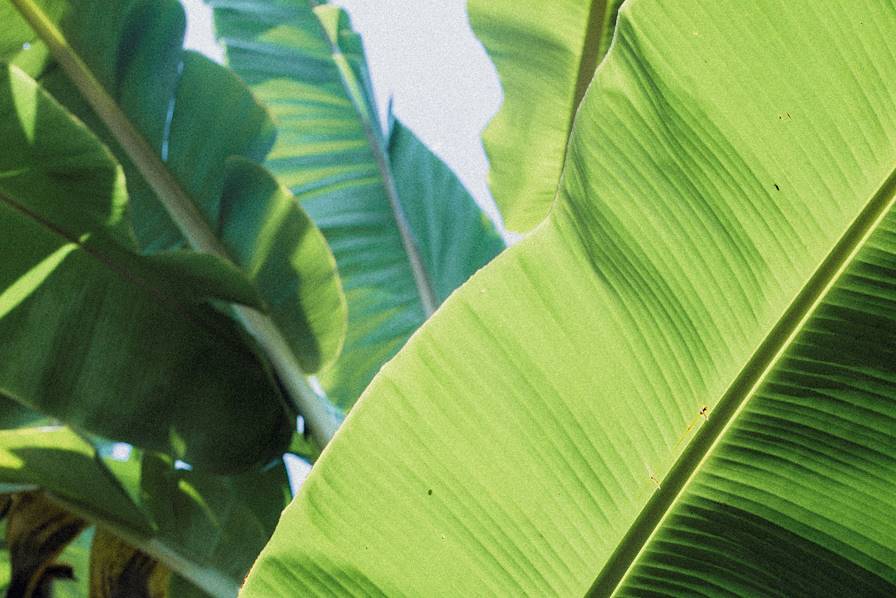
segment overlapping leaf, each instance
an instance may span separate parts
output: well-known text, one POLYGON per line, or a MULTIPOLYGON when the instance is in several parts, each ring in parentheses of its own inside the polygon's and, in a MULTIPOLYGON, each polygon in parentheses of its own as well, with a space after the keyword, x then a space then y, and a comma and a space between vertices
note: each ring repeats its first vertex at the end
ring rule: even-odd
MULTIPOLYGON (((207 240, 223 253, 247 253, 248 247, 223 248, 214 237, 219 227, 234 227, 245 211, 255 209, 239 198, 230 198, 226 214, 221 209, 225 181, 232 176, 227 159, 235 155, 260 162, 273 144, 274 132, 267 114, 237 77, 225 68, 182 48, 186 16, 178 0, 123 0, 110 3, 93 0, 16 0, 16 7, 33 19, 44 20, 62 36, 63 48, 85 64, 95 83, 76 78, 69 69, 51 65, 44 70, 40 83, 106 139, 125 166, 136 234, 142 248, 150 253, 184 246, 184 237, 198 247, 203 233, 175 226, 156 185, 161 180, 195 210, 201 226, 210 229, 207 240), (153 157, 149 164, 132 143, 121 147, 111 139, 121 139, 107 130, 82 97, 96 83, 130 124, 117 123, 116 129, 132 127, 153 157)), ((307 233, 291 243, 279 242, 277 252, 267 254, 264 260, 287 276, 276 281, 266 278, 256 287, 264 302, 280 306, 288 297, 292 310, 271 308, 271 314, 305 371, 313 371, 337 356, 345 330, 345 307, 333 260, 322 237, 295 203, 278 196, 276 217, 307 233), (298 284, 307 279, 318 284, 298 284)), ((252 262, 237 262, 246 272, 259 263, 255 255, 252 262)), ((31 51, 40 52, 40 44, 33 44, 31 51)))
POLYGON ((278 400, 278 389, 230 320, 209 306, 206 299, 255 302, 254 288, 230 266, 204 255, 182 252, 139 257, 126 216, 126 195, 122 173, 107 150, 88 131, 16 67, 0 70, 0 134, 5 141, 0 156, 0 219, 4 233, 0 241, 0 391, 13 399, 80 428, 170 453, 202 466, 235 470, 265 461, 282 452, 292 425, 278 400))
POLYGON ((484 144, 490 160, 490 186, 508 229, 525 233, 545 218, 554 199, 575 114, 599 62, 608 49, 621 0, 538 0, 523 2, 511 0, 469 0, 468 7, 472 27, 494 61, 501 79, 504 95, 503 105, 484 133, 484 144))
POLYGON ((501 249, 502 242, 453 173, 400 123, 384 134, 378 123, 361 42, 339 8, 309 0, 242 1, 208 0, 215 12, 219 36, 227 48, 230 66, 245 79, 271 111, 279 136, 266 164, 298 198, 325 235, 336 256, 349 304, 349 330, 342 358, 319 376, 329 397, 339 408, 348 409, 383 363, 393 355, 445 297, 501 249))
POLYGON ((250 576, 243 595, 432 595, 445 594, 594 595, 892 595, 896 589, 896 448, 891 441, 896 431, 896 215, 896 96, 890 82, 896 75, 896 7, 875 1, 719 2, 632 0, 620 13, 615 43, 578 112, 557 205, 547 223, 470 280, 380 373, 306 482, 250 576))

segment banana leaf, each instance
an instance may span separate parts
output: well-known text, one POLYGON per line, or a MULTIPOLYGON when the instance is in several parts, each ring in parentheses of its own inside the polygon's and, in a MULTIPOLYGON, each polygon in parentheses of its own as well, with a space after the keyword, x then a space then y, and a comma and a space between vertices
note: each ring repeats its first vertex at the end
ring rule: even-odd
POLYGON ((319 461, 250 574, 242 595, 678 595, 892 596, 896 590, 896 267, 896 94, 896 6, 875 1, 630 1, 620 10, 615 39, 578 111, 555 208, 546 223, 471 279, 377 376, 319 461))
MULTIPOLYGON (((335 359, 341 348, 346 326, 346 308, 333 257, 323 236, 289 195, 258 173, 251 176, 258 189, 236 195, 228 190, 247 191, 246 161, 262 161, 273 142, 274 133, 268 114, 234 73, 196 53, 183 50, 184 10, 177 0, 121 0, 111 3, 94 0, 17 0, 0 8, 31 52, 46 44, 54 60, 45 64, 39 75, 40 84, 105 140, 125 168, 134 231, 143 253, 153 254, 189 246, 228 264, 242 283, 253 285, 262 304, 258 307, 233 306, 232 312, 271 363, 295 409, 305 416, 319 444, 324 445, 340 421, 327 414, 304 377, 335 359), (241 230, 247 220, 253 220, 251 235, 241 230), (32 44, 33 30, 43 43, 32 44)), ((24 60, 19 53, 6 59, 24 60)))
POLYGON ((489 184, 508 229, 526 233, 545 218, 554 200, 575 115, 598 64, 608 50, 621 0, 531 0, 524 2, 509 0, 469 0, 468 9, 471 26, 494 62, 502 84, 504 99, 501 109, 489 124, 483 136, 484 145, 490 161, 489 184))
POLYGON ((0 156, 0 252, 4 258, 0 264, 0 394, 80 429, 169 453, 198 465, 220 470, 238 470, 265 462, 283 453, 293 425, 281 403, 278 387, 232 320, 216 309, 212 303, 229 300, 257 305, 257 293, 232 266, 208 256, 181 251, 145 256, 139 254, 127 216, 127 199, 122 172, 107 149, 17 66, 0 69, 0 136, 5 141, 0 156))

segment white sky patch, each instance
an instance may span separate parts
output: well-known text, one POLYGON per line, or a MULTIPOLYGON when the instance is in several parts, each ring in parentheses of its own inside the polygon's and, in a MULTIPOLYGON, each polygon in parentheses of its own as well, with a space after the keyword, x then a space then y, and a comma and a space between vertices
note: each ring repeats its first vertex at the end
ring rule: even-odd
POLYGON ((311 471, 312 466, 307 462, 294 454, 286 453, 283 458, 289 481, 292 494, 295 496, 311 471))
MULTIPOLYGON (((363 37, 379 110, 384 113, 391 97, 395 115, 417 134, 427 146, 451 167, 485 211, 495 219, 497 210, 487 186, 488 165, 480 140, 481 132, 500 106, 502 95, 496 71, 481 45, 470 29, 466 13, 466 0, 417 0, 410 9, 407 0, 335 0, 351 14, 353 26, 363 37)), ((224 62, 224 52, 214 39, 212 11, 200 0, 182 0, 188 13, 187 47, 198 50, 220 62, 224 62)))
POLYGON ((201 0, 181 0, 187 12, 187 25, 185 47, 201 52, 210 58, 221 64, 225 64, 225 53, 223 48, 216 40, 214 34, 214 24, 212 10, 201 0))
POLYGON ((351 14, 353 26, 363 38, 379 108, 384 111, 389 98, 393 98, 393 112, 432 150, 452 168, 483 209, 495 219, 497 211, 487 186, 488 163, 479 138, 483 129, 500 107, 502 96, 496 70, 470 28, 466 12, 466 0, 417 0, 411 9, 407 0, 335 0, 351 14))
POLYGON ((129 460, 132 450, 132 445, 125 443, 119 442, 112 445, 110 453, 110 457, 114 460, 123 462, 129 460))

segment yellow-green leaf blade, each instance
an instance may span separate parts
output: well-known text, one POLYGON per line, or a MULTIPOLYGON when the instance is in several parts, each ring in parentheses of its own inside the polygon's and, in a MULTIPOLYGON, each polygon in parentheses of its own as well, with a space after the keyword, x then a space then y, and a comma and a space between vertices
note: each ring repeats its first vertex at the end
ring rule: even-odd
MULTIPOLYGON (((896 100, 890 81, 896 74, 896 8, 874 2, 676 2, 634 0, 622 10, 615 43, 579 111, 557 206, 548 222, 464 285, 376 378, 308 480, 251 574, 243 594, 260 597, 275 592, 420 594, 459 593, 582 595, 618 555, 637 548, 617 566, 626 571, 638 550, 641 531, 652 532, 675 501, 664 485, 694 488, 704 462, 723 453, 708 431, 723 432, 749 420, 753 384, 788 375, 788 363, 779 354, 795 347, 793 334, 812 329, 806 318, 824 312, 811 295, 832 301, 856 282, 840 270, 858 266, 875 241, 855 232, 887 231, 878 218, 891 209, 896 152, 896 100)), ((861 427, 893 426, 895 402, 885 389, 875 412, 850 408, 859 428, 848 438, 865 443, 861 427)), ((861 496, 889 477, 892 447, 873 446, 882 456, 875 474, 848 479, 861 496)), ((886 560, 894 544, 868 535, 865 562, 886 560)), ((890 329, 874 326, 869 360, 885 358, 890 329)), ((823 533, 802 535, 854 563, 862 561, 823 533)), ((862 580, 871 589, 894 585, 886 562, 862 580)), ((892 301, 892 282, 881 272, 884 281, 862 286, 892 301)), ((828 337, 813 355, 848 353, 828 337)), ((758 567, 767 555, 754 548, 745 558, 758 567)), ((800 380, 796 392, 812 393, 811 380, 800 380)), ((765 530, 774 535, 774 517, 766 511, 765 530)), ((893 360, 880 363, 888 379, 893 376, 893 360)), ((784 494, 767 477, 762 489, 784 494)), ((798 594, 802 587, 792 580, 785 593, 798 594)), ((848 372, 852 384, 864 384, 858 372, 848 372)), ((824 566, 821 549, 808 555, 824 566)), ((892 513, 889 501, 874 512, 892 513)), ((748 479, 741 498, 750 499, 748 479)))
POLYGON ((710 586, 740 594, 771 595, 800 588, 805 594, 889 596, 896 586, 896 492, 896 456, 889 448, 896 433, 896 224, 896 213, 892 209, 789 347, 778 366, 756 392, 702 464, 629 568, 598 579, 593 591, 600 596, 626 572, 617 595, 670 594, 710 586))
POLYGON ((608 49, 621 0, 539 0, 524 2, 509 0, 469 0, 468 7, 472 27, 493 60, 500 76, 504 95, 503 105, 483 134, 483 141, 490 160, 489 184, 509 230, 527 232, 544 219, 553 203, 575 114, 598 64, 608 49))

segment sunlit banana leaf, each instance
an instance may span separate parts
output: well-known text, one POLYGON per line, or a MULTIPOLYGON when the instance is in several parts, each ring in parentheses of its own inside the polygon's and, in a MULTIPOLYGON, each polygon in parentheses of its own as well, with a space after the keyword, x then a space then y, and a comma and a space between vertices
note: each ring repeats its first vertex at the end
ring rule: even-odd
POLYGON ((621 10, 615 41, 578 112, 557 205, 547 223, 471 279, 380 373, 318 463, 250 575, 243 595, 584 595, 685 595, 892 596, 896 591, 896 253, 896 88, 896 5, 874 1, 631 1, 621 10))
POLYGON ((319 376, 330 399, 340 408, 349 409, 372 377, 447 296, 502 248, 501 239, 452 172, 400 123, 384 133, 378 122, 361 41, 339 8, 309 0, 207 1, 214 9, 218 34, 226 47, 231 67, 249 83, 255 93, 270 108, 279 136, 266 164, 293 192, 323 232, 335 253, 349 304, 349 328, 342 358, 319 376))
POLYGON ((93 517, 130 530, 136 533, 150 533, 152 526, 142 509, 135 504, 105 466, 96 459, 96 452, 91 445, 66 428, 56 426, 52 427, 26 428, 0 431, 0 479, 5 483, 27 483, 45 490, 79 511, 89 512, 93 517))
POLYGON ((499 74, 504 94, 503 105, 484 133, 483 140, 490 162, 490 188, 500 208, 508 229, 525 233, 546 217, 554 199, 574 118, 597 65, 608 49, 621 0, 469 0, 468 7, 472 27, 494 62, 499 74))

